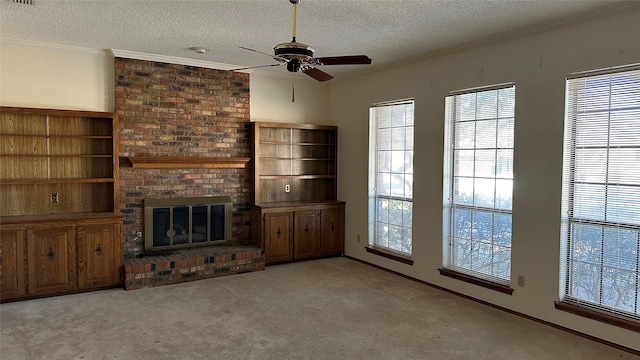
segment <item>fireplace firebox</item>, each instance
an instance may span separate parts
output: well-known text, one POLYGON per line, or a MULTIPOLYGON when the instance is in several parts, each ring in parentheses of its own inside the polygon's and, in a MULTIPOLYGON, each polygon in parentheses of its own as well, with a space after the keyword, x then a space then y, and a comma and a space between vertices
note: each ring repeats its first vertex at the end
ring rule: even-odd
POLYGON ((217 197, 195 197, 183 198, 145 199, 144 205, 145 215, 145 252, 154 252, 219 244, 226 244, 232 240, 232 199, 228 196, 219 196, 217 197))

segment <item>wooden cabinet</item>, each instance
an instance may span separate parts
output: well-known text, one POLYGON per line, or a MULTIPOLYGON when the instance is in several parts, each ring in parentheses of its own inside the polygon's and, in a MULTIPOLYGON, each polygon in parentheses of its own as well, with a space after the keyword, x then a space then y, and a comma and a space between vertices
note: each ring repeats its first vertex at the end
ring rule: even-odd
POLYGON ((264 248, 265 252, 266 263, 271 264, 329 256, 337 256, 343 254, 344 234, 344 202, 336 201, 329 201, 324 203, 266 204, 252 207, 252 240, 254 245, 264 248))
POLYGON ((293 253, 292 242, 293 236, 292 232, 293 228, 293 214, 290 212, 285 212, 268 213, 264 215, 264 243, 261 247, 265 248, 265 259, 267 263, 272 263, 289 261, 293 259, 293 253))
POLYGON ((20 297, 25 295, 25 289, 26 281, 24 277, 24 231, 20 229, 8 230, 3 230, 0 230, 0 297, 2 300, 20 297))
POLYGON ((0 107, 0 226, 2 230, 0 276, 2 282, 1 301, 56 294, 122 284, 120 273, 123 261, 122 215, 117 214, 119 161, 118 156, 118 126, 116 113, 0 107))
POLYGON ((48 226, 43 228, 34 230, 27 230, 28 266, 29 294, 38 295, 65 292, 76 288, 76 272, 75 263, 76 246, 75 231, 74 226, 48 226))
POLYGON ((295 259, 303 259, 316 257, 319 255, 320 231, 319 223, 320 221, 319 210, 309 210, 307 211, 298 211, 294 212, 294 242, 293 240, 294 256, 295 259))
POLYGON ((305 124, 253 122, 251 126, 253 141, 252 151, 254 184, 252 198, 252 243, 265 249, 265 255, 267 264, 329 256, 341 255, 343 251, 344 237, 344 202, 337 201, 337 127, 305 124))
POLYGON ((344 206, 337 206, 321 210, 321 228, 322 240, 320 243, 320 256, 327 256, 339 254, 342 254, 344 250, 344 206))
POLYGON ((2 288, 0 295, 2 301, 43 296, 117 286, 122 284, 123 259, 122 248, 122 232, 123 216, 112 213, 86 213, 69 217, 65 215, 18 216, 2 217, 1 246, 2 263, 0 269, 2 288))
POLYGON ((120 274, 123 261, 122 247, 120 243, 120 235, 122 231, 122 225, 119 221, 114 223, 81 225, 77 227, 78 245, 78 284, 79 288, 86 288, 106 286, 119 284, 121 274, 120 274))

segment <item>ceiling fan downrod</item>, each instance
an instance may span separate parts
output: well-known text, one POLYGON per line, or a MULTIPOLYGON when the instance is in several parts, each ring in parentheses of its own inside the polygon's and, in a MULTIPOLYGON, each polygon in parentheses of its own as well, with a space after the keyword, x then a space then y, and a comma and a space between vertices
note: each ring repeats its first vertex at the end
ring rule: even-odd
POLYGON ((289 0, 293 5, 293 11, 292 30, 292 42, 296 42, 296 25, 297 5, 299 2, 299 0, 289 0))

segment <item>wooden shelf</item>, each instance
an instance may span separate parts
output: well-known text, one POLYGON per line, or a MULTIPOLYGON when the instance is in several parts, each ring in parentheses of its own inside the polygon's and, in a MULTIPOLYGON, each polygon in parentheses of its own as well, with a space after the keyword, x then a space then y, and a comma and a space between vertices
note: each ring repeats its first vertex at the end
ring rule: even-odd
POLYGON ((304 179, 308 180, 319 179, 334 179, 337 177, 334 175, 312 175, 304 174, 302 175, 263 175, 262 174, 261 179, 265 180, 288 179, 304 179))
POLYGON ((160 168, 240 168, 244 168, 251 158, 199 157, 137 157, 125 157, 130 161, 133 168, 147 169, 160 168))
POLYGON ((311 158, 313 157, 305 158, 285 157, 264 157, 264 156, 259 159, 263 160, 280 161, 280 160, 285 161, 330 161, 335 160, 332 158, 311 158))
POLYGON ((66 179, 57 178, 53 179, 0 179, 0 185, 22 185, 45 184, 71 184, 94 183, 111 183, 115 182, 115 178, 72 178, 66 179))
POLYGON ((113 139, 113 136, 109 135, 69 135, 59 134, 61 135, 55 134, 36 134, 14 133, 2 133, 1 136, 23 137, 34 138, 66 138, 89 139, 113 139))
POLYGON ((54 158, 112 158, 113 156, 109 154, 0 154, 0 157, 33 157, 54 158))
POLYGON ((329 143, 321 143, 301 142, 302 143, 286 142, 266 141, 260 142, 261 145, 283 145, 304 146, 332 146, 335 144, 329 143))

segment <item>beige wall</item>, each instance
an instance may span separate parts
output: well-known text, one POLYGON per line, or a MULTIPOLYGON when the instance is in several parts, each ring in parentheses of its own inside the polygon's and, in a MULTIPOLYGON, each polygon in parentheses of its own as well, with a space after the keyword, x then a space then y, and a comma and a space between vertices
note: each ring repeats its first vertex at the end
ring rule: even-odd
POLYGON ((113 58, 107 51, 102 50, 55 46, 37 43, 16 42, 4 40, 0 42, 0 105, 10 106, 103 111, 114 111, 113 58))
POLYGON ((574 72, 640 62, 640 9, 635 11, 507 40, 496 41, 349 79, 333 82, 330 89, 331 115, 339 127, 339 198, 346 201, 346 254, 353 257, 513 310, 635 349, 640 349, 639 334, 553 309, 559 286, 560 211, 565 75, 574 72), (439 275, 437 270, 442 264, 442 200, 444 96, 449 91, 515 81, 516 87, 512 271, 512 280, 525 275, 525 288, 515 286, 515 292, 510 296, 439 275), (415 153, 414 160, 413 267, 365 252, 367 241, 367 195, 368 153, 368 108, 372 103, 415 97, 415 153))
MULTIPOLYGON (((3 40, 0 44, 0 106, 11 106, 102 111, 114 111, 114 85, 113 54, 107 50, 102 50, 3 40)), ((330 124, 328 105, 328 85, 311 79, 302 74, 296 74, 294 78, 282 68, 283 75, 277 75, 254 73, 250 75, 251 117, 252 121, 274 121, 300 123, 330 124), (293 80, 295 84, 295 102, 291 102, 291 90, 293 80)))
POLYGON ((250 89, 251 121, 269 121, 293 123, 308 123, 330 125, 334 125, 329 116, 329 85, 312 79, 303 74, 289 74, 284 68, 280 68, 284 75, 269 75, 254 73, 250 75, 250 89), (295 84, 295 101, 292 103, 292 83, 295 84))

